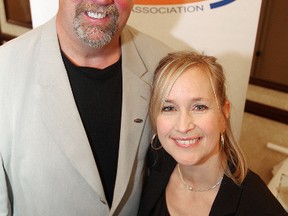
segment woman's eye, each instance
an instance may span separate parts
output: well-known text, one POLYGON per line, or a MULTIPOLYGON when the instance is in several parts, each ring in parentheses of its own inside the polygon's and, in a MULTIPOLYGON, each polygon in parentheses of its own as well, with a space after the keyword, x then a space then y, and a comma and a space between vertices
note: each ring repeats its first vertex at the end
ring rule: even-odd
POLYGON ((195 105, 193 109, 193 110, 200 111, 204 111, 208 109, 209 108, 205 105, 195 105))
POLYGON ((172 106, 163 106, 162 108, 162 112, 170 112, 175 110, 176 109, 172 106))

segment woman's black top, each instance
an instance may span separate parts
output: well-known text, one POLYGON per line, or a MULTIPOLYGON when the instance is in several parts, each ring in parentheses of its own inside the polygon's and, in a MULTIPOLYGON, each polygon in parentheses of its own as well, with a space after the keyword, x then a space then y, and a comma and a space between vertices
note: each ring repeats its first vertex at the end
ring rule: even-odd
MULTIPOLYGON (((249 169, 248 173, 241 186, 236 185, 231 179, 226 176, 223 179, 217 195, 214 201, 209 214, 211 216, 266 216, 284 216, 288 215, 285 210, 258 175, 249 169)), ((165 194, 165 190, 171 174, 175 168, 176 162, 165 150, 161 149, 156 152, 150 149, 147 158, 147 162, 149 169, 145 181, 138 214, 140 216, 164 216, 169 215, 166 203, 165 194)))

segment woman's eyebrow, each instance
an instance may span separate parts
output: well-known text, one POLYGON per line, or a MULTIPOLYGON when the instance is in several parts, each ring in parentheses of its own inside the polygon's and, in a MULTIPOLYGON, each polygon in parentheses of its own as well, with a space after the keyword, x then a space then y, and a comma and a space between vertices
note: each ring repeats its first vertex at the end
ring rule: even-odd
MULTIPOLYGON (((191 101, 194 102, 204 101, 208 101, 208 99, 201 97, 195 97, 197 98, 192 98, 191 101)), ((167 99, 164 100, 164 102, 169 103, 173 103, 175 100, 167 98, 167 99)))

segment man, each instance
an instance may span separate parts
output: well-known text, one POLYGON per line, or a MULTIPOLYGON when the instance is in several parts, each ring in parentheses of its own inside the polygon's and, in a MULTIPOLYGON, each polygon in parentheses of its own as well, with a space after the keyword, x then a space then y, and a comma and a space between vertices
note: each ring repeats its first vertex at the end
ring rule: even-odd
POLYGON ((0 47, 0 211, 0 215, 48 216, 57 215, 65 216, 114 215, 136 215, 142 186, 142 175, 145 155, 151 135, 151 131, 147 113, 151 77, 158 61, 170 51, 166 46, 143 34, 125 25, 133 6, 133 0, 60 0, 58 13, 51 21, 0 47))

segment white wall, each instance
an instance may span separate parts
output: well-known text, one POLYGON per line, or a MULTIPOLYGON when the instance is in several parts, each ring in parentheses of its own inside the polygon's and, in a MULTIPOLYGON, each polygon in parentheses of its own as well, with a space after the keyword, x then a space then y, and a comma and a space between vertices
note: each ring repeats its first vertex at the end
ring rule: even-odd
POLYGON ((48 20, 53 16, 56 14, 58 7, 58 0, 30 0, 31 12, 32 20, 32 24, 34 28, 42 24, 48 20))
MULTIPOLYGON (((228 82, 228 95, 232 103, 232 126, 237 137, 239 140, 241 128, 249 76, 251 67, 254 47, 261 4, 261 0, 208 0, 204 1, 186 0, 186 4, 180 3, 184 0, 175 0, 167 2, 162 0, 134 0, 135 6, 128 23, 138 29, 152 36, 161 40, 176 50, 187 49, 195 49, 206 54, 218 57, 219 61, 224 67, 228 82), (213 9, 210 6, 215 4, 223 5, 213 9), (165 2, 158 6, 157 2, 165 2)), ((56 13, 58 0, 50 0, 48 4, 46 0, 30 0, 32 11, 33 26, 38 26, 56 13)))

